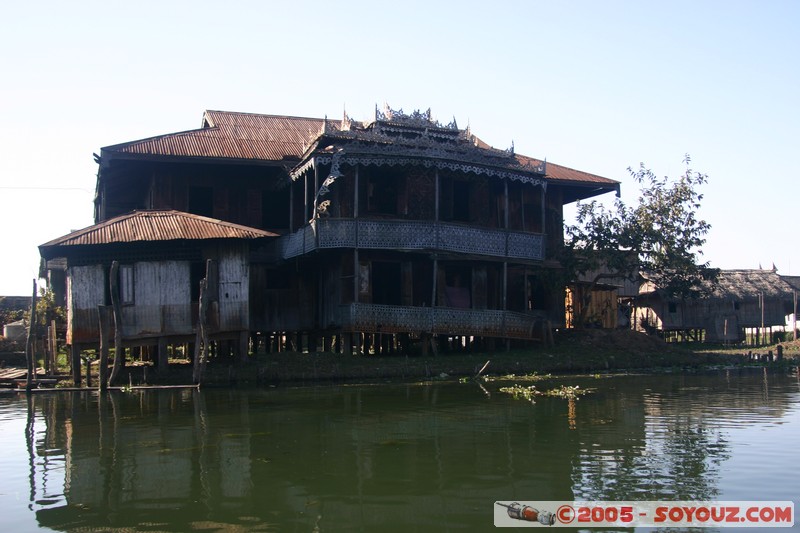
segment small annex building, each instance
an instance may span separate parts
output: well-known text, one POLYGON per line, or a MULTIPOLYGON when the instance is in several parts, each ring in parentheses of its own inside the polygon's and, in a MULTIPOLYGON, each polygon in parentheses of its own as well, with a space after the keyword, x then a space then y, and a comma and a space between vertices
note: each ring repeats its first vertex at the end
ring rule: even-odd
POLYGON ((654 289, 652 284, 645 282, 635 302, 635 328, 644 331, 658 331, 667 337, 671 336, 685 340, 703 340, 709 342, 741 342, 746 340, 748 330, 752 330, 752 337, 767 340, 773 328, 785 326, 787 317, 792 313, 793 299, 793 287, 774 269, 737 269, 720 271, 716 283, 708 283, 705 296, 694 299, 673 299, 664 297, 662 292, 654 289))
POLYGON ((171 305, 190 306, 205 258, 219 263, 220 327, 228 333, 249 331, 252 339, 273 349, 335 350, 343 352, 381 353, 439 342, 482 343, 489 348, 496 340, 525 342, 542 337, 546 327, 564 327, 564 288, 546 283, 563 243, 563 205, 620 189, 617 181, 488 145, 467 129, 433 120, 430 111, 407 113, 386 107, 367 120, 313 118, 206 110, 200 128, 103 147, 96 158, 98 169, 94 226, 41 246, 52 280, 65 271, 71 276, 64 299, 73 321, 70 343, 94 342, 92 307, 104 302, 102 279, 114 255, 124 253, 136 279, 149 279, 151 284, 137 293, 125 334, 130 338, 186 336, 192 330, 185 309, 173 316, 171 305), (109 228, 124 228, 122 235, 147 218, 144 213, 169 213, 167 219, 202 224, 205 230, 189 238, 151 233, 120 241, 109 228), (237 323, 224 323, 223 294, 237 294, 237 323), (179 275, 182 293, 173 295, 160 285, 176 285, 169 275, 179 275), (77 279, 92 286, 91 297, 76 294, 77 279), (237 292, 225 291, 236 283, 238 275, 247 276, 247 291, 242 279, 237 292), (234 263, 239 273, 222 271, 234 263), (135 307, 147 301, 147 310, 135 307))
POLYGON ((58 288, 64 293, 67 313, 66 343, 72 348, 73 364, 79 365, 78 355, 81 350, 95 348, 100 340, 98 307, 112 305, 112 286, 117 285, 121 314, 123 347, 139 347, 158 346, 159 366, 166 365, 167 345, 187 344, 193 341, 197 327, 200 279, 207 279, 209 308, 208 317, 210 339, 236 341, 235 347, 246 353, 249 330, 250 288, 250 249, 254 244, 275 238, 273 233, 188 213, 171 210, 137 210, 69 234, 41 245, 39 249, 47 270, 61 272, 55 279, 64 280, 64 286, 58 288), (117 283, 111 284, 112 265, 117 262, 117 283))

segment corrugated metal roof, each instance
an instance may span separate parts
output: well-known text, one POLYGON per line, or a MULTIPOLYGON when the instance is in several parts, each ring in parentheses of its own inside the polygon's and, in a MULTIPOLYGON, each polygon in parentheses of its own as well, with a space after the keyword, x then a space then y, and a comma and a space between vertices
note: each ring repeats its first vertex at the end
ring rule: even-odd
MULTIPOLYGON (((135 141, 104 147, 103 152, 127 154, 255 160, 279 162, 288 159, 299 159, 310 144, 322 131, 325 119, 207 110, 203 117, 203 127, 200 129, 162 135, 135 141)), ((593 184, 616 185, 617 181, 548 162, 547 167, 547 178, 565 182, 593 184)), ((516 159, 521 165, 535 167, 540 164, 541 160, 517 154, 516 159)), ((337 131, 340 126, 340 121, 330 120, 327 124, 328 131, 337 131)), ((475 145, 480 148, 491 149, 488 144, 476 138, 475 145)))
POLYGON ((253 239, 278 236, 273 233, 202 216, 171 210, 153 210, 151 211, 135 211, 71 233, 41 245, 40 251, 58 247, 70 246, 101 245, 115 243, 121 243, 186 240, 227 239, 253 239))
MULTIPOLYGON (((278 161, 288 158, 299 158, 309 142, 319 134, 324 123, 323 119, 213 111, 206 111, 203 120, 204 126, 200 129, 168 134, 106 147, 102 151, 129 154, 240 159, 278 161)), ((338 121, 328 121, 328 128, 338 128, 338 121)))

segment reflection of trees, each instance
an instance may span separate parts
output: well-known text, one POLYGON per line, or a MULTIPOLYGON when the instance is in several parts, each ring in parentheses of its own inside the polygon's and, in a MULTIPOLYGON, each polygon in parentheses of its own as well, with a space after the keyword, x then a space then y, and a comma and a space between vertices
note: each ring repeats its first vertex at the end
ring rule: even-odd
POLYGON ((630 396, 621 385, 617 387, 618 394, 602 397, 600 401, 583 403, 578 420, 578 431, 586 433, 580 452, 576 455, 572 477, 575 497, 589 500, 631 500, 635 499, 710 500, 718 497, 721 465, 731 454, 726 428, 750 425, 755 419, 774 420, 782 416, 786 408, 785 397, 769 394, 769 380, 765 377, 727 373, 710 376, 664 376, 635 378, 645 382, 630 388, 630 396), (641 406, 640 420, 630 420, 637 406, 641 406), (635 426, 643 427, 643 434, 636 437, 635 426), (604 431, 597 428, 601 424, 606 426, 604 431), (647 382, 652 382, 652 389, 647 388, 647 382))

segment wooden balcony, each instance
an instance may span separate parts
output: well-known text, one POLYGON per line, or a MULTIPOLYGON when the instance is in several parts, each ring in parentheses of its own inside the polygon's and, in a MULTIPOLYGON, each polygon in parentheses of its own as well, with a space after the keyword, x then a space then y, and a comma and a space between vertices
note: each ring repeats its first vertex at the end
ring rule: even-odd
POLYGON ((354 303, 340 306, 340 327, 346 331, 376 333, 397 333, 410 332, 507 338, 530 339, 536 337, 543 320, 543 315, 497 310, 481 310, 438 307, 416 307, 354 303))
POLYGON ((343 219, 325 218, 315 220, 294 233, 283 236, 276 241, 275 255, 280 259, 290 259, 319 249, 342 248, 378 249, 413 251, 418 250, 443 251, 511 259, 544 260, 544 235, 477 227, 471 225, 443 222, 404 220, 343 219))

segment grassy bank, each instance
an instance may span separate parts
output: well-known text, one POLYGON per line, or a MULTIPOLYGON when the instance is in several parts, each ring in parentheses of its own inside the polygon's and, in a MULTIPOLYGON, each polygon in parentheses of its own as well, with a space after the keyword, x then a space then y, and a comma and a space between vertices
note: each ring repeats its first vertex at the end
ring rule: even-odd
MULTIPOLYGON (((290 384, 307 383, 422 380, 429 379, 455 379, 475 376, 486 362, 491 361, 483 375, 558 374, 659 371, 691 371, 709 367, 763 364, 751 361, 747 355, 750 350, 765 356, 770 350, 776 355, 776 347, 747 348, 743 347, 724 348, 698 344, 667 344, 655 337, 628 331, 589 330, 582 332, 565 332, 556 336, 554 346, 487 353, 449 353, 425 356, 411 356, 400 354, 382 356, 370 355, 343 356, 331 353, 273 353, 252 355, 246 364, 237 364, 226 359, 210 361, 203 380, 206 386, 290 384)), ((150 385, 191 384, 191 365, 189 361, 173 360, 167 373, 160 373, 148 365, 131 365, 125 368, 119 384, 150 385)), ((794 364, 800 353, 800 343, 784 344, 785 365, 794 364)))

